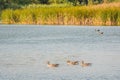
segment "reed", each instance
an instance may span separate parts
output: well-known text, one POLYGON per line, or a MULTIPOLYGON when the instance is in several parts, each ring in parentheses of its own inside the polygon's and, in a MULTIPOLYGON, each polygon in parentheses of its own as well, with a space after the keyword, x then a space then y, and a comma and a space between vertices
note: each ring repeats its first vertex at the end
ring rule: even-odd
POLYGON ((118 7, 113 7, 109 8, 106 8, 101 11, 101 18, 104 25, 120 25, 119 22, 120 15, 120 11, 118 7))
POLYGON ((106 25, 107 21, 108 21, 109 15, 108 16, 109 12, 109 9, 107 8, 102 10, 101 11, 101 16, 102 24, 105 25, 106 25))
POLYGON ((9 9, 2 11, 1 15, 1 19, 2 23, 11 24, 12 22, 12 18, 13 10, 9 9))
POLYGON ((119 7, 120 3, 113 3, 113 5, 111 4, 106 4, 91 6, 93 5, 85 6, 80 6, 72 7, 74 6, 54 7, 47 7, 49 6, 41 7, 28 7, 21 9, 13 10, 9 9, 2 11, 1 16, 2 23, 11 24, 51 24, 68 25, 120 25, 120 11, 119 7))

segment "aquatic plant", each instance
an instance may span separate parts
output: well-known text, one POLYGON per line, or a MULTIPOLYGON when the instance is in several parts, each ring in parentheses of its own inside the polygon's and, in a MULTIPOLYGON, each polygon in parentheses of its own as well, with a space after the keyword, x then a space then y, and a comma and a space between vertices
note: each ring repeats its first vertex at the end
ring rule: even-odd
POLYGON ((13 24, 13 23, 24 24, 53 24, 75 25, 120 25, 120 12, 119 5, 120 3, 116 4, 107 4, 109 5, 105 4, 92 6, 91 5, 87 6, 80 6, 72 7, 74 6, 64 7, 40 7, 34 8, 36 7, 30 8, 26 8, 14 10, 9 9, 2 11, 1 15, 2 23, 13 24))

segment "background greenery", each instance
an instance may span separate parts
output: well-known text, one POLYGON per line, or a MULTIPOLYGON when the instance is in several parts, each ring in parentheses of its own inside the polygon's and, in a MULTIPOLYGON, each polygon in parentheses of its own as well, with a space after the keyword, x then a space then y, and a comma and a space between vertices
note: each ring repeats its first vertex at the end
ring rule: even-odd
POLYGON ((26 6, 30 4, 48 4, 46 5, 55 4, 71 4, 75 6, 78 5, 82 5, 95 4, 106 3, 116 1, 120 1, 118 0, 0 0, 0 10, 4 9, 9 8, 15 9, 20 8, 24 6, 26 6))
POLYGON ((120 25, 120 1, 118 0, 0 0, 0 19, 0 23, 7 24, 54 24, 71 25, 120 25))

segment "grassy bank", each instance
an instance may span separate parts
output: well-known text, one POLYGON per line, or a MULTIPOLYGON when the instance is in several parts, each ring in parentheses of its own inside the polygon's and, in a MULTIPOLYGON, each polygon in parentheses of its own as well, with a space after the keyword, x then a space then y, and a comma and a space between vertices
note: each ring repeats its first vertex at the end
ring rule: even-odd
POLYGON ((71 6, 61 7, 42 7, 28 7, 21 9, 13 10, 9 9, 2 11, 1 18, 3 24, 50 24, 55 25, 53 24, 68 25, 120 25, 120 2, 116 2, 118 3, 103 4, 99 5, 80 6, 76 6, 76 7, 71 6))

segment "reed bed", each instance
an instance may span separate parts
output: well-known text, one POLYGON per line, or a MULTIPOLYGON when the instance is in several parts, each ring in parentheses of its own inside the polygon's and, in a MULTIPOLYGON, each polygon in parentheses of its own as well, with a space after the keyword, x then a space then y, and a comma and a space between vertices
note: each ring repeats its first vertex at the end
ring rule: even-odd
POLYGON ((15 10, 9 9, 2 11, 1 17, 2 23, 7 24, 39 24, 60 25, 120 25, 120 2, 117 3, 109 4, 95 5, 94 7, 93 5, 85 6, 80 6, 72 7, 74 6, 64 7, 36 7, 19 9, 15 10))

